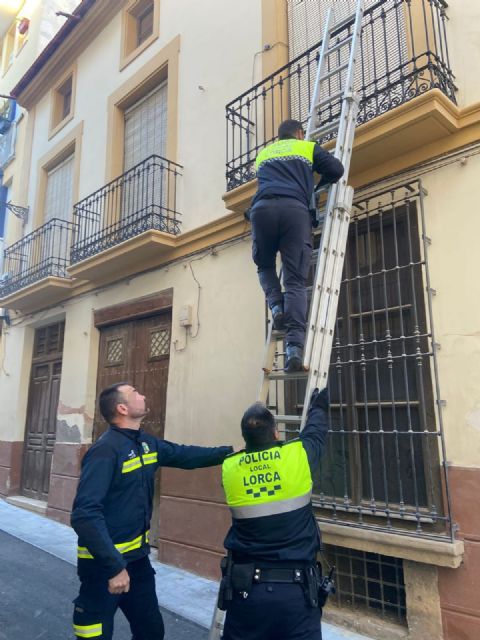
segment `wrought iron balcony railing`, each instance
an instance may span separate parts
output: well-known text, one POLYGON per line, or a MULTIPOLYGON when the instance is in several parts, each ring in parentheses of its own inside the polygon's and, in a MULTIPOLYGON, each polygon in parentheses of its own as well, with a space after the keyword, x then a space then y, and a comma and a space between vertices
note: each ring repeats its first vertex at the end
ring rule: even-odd
MULTIPOLYGON (((446 32, 446 10, 448 6, 444 0, 378 0, 369 5, 364 14, 360 56, 357 65, 355 86, 361 97, 358 124, 364 123, 434 88, 438 88, 455 103, 455 86, 449 60, 446 32)), ((227 191, 254 179, 254 159, 261 148, 275 139, 278 123, 290 117, 306 123, 317 69, 319 42, 238 97, 226 106, 227 132, 227 160, 226 169, 227 191)), ((320 117, 324 125, 338 117, 341 104, 339 100, 321 110, 320 117)), ((353 21, 342 25, 334 35, 336 42, 351 36, 353 21)), ((331 56, 329 62, 334 68, 347 61, 347 47, 343 47, 342 58, 331 56)), ((328 95, 338 93, 338 74, 331 77, 328 95)), ((328 137, 321 141, 328 142, 328 137)))
POLYGON ((180 224, 176 201, 177 191, 177 181, 183 167, 158 155, 152 155, 103 187, 79 202, 74 207, 75 228, 71 254, 72 265, 150 230, 156 230, 177 236, 180 230, 180 224))
POLYGON ((3 298, 21 289, 50 276, 69 278, 66 268, 69 264, 70 245, 72 240, 73 224, 60 219, 54 218, 6 249, 4 253, 3 274, 0 284, 0 297, 3 298))

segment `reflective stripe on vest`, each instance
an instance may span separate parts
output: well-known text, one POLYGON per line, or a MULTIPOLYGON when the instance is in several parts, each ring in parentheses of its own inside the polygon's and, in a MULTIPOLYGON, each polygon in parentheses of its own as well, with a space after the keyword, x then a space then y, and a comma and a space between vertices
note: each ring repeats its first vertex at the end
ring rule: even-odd
POLYGON ((152 452, 144 455, 129 459, 124 462, 122 466, 122 474, 131 472, 136 469, 141 468, 143 460, 143 465, 146 465, 156 463, 158 459, 158 452, 152 452))
POLYGON ((312 478, 307 456, 301 441, 293 441, 281 446, 277 446, 258 452, 243 452, 227 457, 222 466, 222 480, 227 502, 234 518, 254 518, 293 511, 309 504, 312 491, 312 478))
MULTIPOLYGON (((118 543, 114 545, 119 552, 123 554, 136 549, 141 548, 144 540, 147 544, 149 541, 149 530, 146 533, 139 536, 133 540, 128 542, 122 543, 118 543)), ((87 547, 83 547, 77 546, 77 557, 83 559, 94 559, 94 557, 89 551, 87 547)))
POLYGON ((313 163, 313 155, 315 142, 295 139, 280 140, 265 147, 258 155, 256 159, 256 167, 257 171, 262 163, 269 161, 278 160, 298 159, 307 163, 311 166, 313 163))
POLYGON ((103 632, 103 628, 102 623, 91 625, 77 625, 73 624, 73 629, 76 636, 83 638, 88 638, 97 637, 101 636, 103 632))

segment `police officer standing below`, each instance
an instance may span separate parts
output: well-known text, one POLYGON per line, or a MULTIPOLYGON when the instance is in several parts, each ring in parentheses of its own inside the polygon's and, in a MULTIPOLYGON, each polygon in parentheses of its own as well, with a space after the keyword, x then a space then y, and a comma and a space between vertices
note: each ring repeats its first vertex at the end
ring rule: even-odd
POLYGON ((314 187, 313 172, 321 174, 320 186, 337 182, 343 174, 344 170, 342 163, 316 143, 304 140, 304 132, 301 122, 294 120, 286 120, 280 124, 278 131, 279 140, 263 149, 256 158, 258 189, 253 199, 248 215, 252 225, 253 259, 258 269, 259 280, 272 313, 274 328, 279 330, 286 327, 286 349, 285 370, 289 372, 298 371, 302 367, 307 311, 306 280, 308 276, 312 248, 310 206, 314 187), (283 270, 284 297, 276 269, 276 255, 279 250, 281 255, 283 270))
POLYGON ((164 627, 155 590, 154 572, 149 560, 149 531, 154 491, 154 473, 162 466, 190 469, 219 465, 232 450, 231 446, 212 448, 180 445, 159 439, 143 431, 140 425, 147 412, 144 396, 128 383, 119 383, 104 389, 99 396, 100 412, 110 426, 84 456, 79 484, 72 511, 71 522, 78 536, 78 573, 81 584, 79 594, 75 601, 73 624, 76 638, 112 639, 114 617, 117 607, 121 609, 130 623, 133 640, 164 640, 164 627))
POLYGON ((229 555, 222 562, 222 580, 219 599, 219 607, 227 610, 223 640, 321 640, 321 579, 315 556, 320 548, 320 537, 311 502, 313 472, 318 468, 320 457, 326 441, 328 425, 328 392, 315 390, 311 400, 306 424, 298 439, 280 443, 273 416, 264 405, 257 403, 248 408, 242 418, 241 427, 246 446, 245 450, 228 456, 223 463, 222 480, 227 502, 232 514, 232 524, 224 543, 229 555))

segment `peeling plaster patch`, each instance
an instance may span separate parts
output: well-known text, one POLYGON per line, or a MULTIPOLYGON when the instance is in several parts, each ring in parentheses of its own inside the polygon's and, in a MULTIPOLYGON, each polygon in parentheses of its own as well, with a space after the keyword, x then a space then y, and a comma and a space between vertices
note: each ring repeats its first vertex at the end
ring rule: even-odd
POLYGON ((84 423, 85 427, 92 428, 93 426, 93 417, 86 412, 85 405, 81 405, 80 407, 70 407, 63 404, 60 400, 58 407, 58 415, 66 416, 77 415, 83 418, 84 423))
POLYGON ((467 414, 466 420, 468 425, 472 428, 480 432, 480 408, 476 408, 472 413, 467 414))
POLYGON ((81 443, 81 436, 79 427, 76 425, 70 425, 64 420, 57 420, 57 431, 56 438, 57 442, 68 443, 81 443))

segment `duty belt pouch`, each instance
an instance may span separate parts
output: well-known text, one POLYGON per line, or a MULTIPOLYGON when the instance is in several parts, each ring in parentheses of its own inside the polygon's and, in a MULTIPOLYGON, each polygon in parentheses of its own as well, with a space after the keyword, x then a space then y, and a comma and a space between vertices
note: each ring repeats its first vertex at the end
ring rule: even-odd
POLYGON ((234 564, 232 571, 232 586, 234 591, 248 594, 250 592, 253 582, 253 578, 255 570, 255 564, 251 563, 245 564, 234 564))
POLYGON ((318 568, 315 566, 308 566, 304 571, 304 588, 306 600, 309 607, 314 608, 319 607, 319 579, 318 568))
POLYGON ((220 610, 225 611, 227 610, 229 605, 233 599, 232 578, 232 571, 233 563, 230 555, 229 555, 222 558, 221 563, 222 578, 220 584, 217 606, 220 610))

